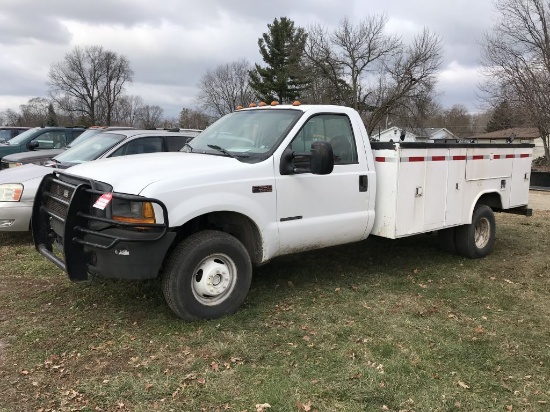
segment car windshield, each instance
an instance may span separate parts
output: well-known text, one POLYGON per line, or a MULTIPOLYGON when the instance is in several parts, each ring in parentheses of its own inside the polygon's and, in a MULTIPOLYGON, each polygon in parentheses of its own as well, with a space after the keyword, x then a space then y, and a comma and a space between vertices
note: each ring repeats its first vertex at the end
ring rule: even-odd
POLYGON ((40 129, 30 129, 22 133, 11 139, 6 142, 9 145, 19 145, 24 142, 29 138, 29 136, 36 134, 37 130, 41 130, 40 129))
POLYGON ((231 156, 241 159, 252 158, 264 158, 274 150, 302 114, 302 110, 290 109, 277 109, 267 108, 258 110, 242 110, 227 115, 216 122, 192 140, 183 150, 194 153, 202 153, 231 156))
POLYGON ((127 136, 111 133, 102 133, 98 134, 54 157, 54 161, 61 163, 77 164, 96 159, 108 150, 125 139, 127 136))
POLYGON ((92 137, 103 131, 103 129, 88 129, 82 133, 66 147, 71 148, 77 145, 86 141, 92 137))

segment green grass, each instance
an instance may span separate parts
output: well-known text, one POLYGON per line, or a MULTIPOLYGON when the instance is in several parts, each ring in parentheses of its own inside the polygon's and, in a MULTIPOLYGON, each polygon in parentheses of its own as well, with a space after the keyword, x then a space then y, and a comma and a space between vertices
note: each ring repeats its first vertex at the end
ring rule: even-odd
POLYGON ((469 260, 437 251, 435 236, 425 235, 393 241, 375 238, 359 243, 279 258, 255 270, 251 291, 243 307, 235 315, 212 321, 186 323, 175 317, 165 305, 158 281, 136 282, 107 281, 73 285, 59 269, 36 254, 27 235, 0 234, 0 411, 38 410, 47 411, 97 410, 168 411, 256 411, 256 404, 271 404, 265 411, 508 411, 546 411, 550 404, 550 296, 549 213, 537 212, 533 218, 497 215, 497 244, 494 253, 482 260, 469 260))

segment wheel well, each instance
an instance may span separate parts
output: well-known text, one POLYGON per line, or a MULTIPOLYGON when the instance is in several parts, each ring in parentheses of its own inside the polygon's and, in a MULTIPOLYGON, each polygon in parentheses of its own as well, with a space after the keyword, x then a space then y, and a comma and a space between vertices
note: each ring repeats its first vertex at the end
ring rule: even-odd
POLYGON ((206 229, 222 231, 231 235, 238 239, 246 247, 253 265, 261 262, 263 254, 262 239, 258 228, 254 222, 246 216, 235 212, 214 212, 199 216, 189 221, 182 226, 174 229, 177 233, 175 240, 172 245, 172 249, 185 238, 192 234, 206 229))
POLYGON ((482 204, 486 205, 490 207, 494 210, 498 210, 502 209, 502 203, 501 198, 499 194, 495 192, 491 192, 493 193, 486 193, 481 196, 478 200, 476 204, 477 205, 482 204))

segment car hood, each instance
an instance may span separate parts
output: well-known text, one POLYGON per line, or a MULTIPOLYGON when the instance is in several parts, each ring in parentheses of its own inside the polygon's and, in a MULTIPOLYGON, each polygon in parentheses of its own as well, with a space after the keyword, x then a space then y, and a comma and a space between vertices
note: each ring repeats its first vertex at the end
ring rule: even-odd
POLYGON ((26 162, 31 162, 36 159, 48 159, 53 157, 63 152, 66 149, 50 149, 48 150, 40 150, 27 152, 17 153, 12 154, 4 156, 2 159, 4 161, 16 163, 21 161, 26 162))
POLYGON ((179 174, 191 179, 193 175, 210 173, 214 172, 218 176, 223 176, 225 172, 249 167, 250 165, 231 157, 182 152, 170 153, 164 153, 134 155, 116 158, 98 160, 81 164, 68 169, 62 173, 83 177, 106 183, 112 186, 114 191, 131 194, 139 194, 146 186, 159 181, 175 178, 179 174))
POLYGON ((45 176, 47 174, 51 173, 55 170, 49 167, 40 166, 32 164, 29 164, 21 166, 2 170, 0 173, 0 183, 23 183, 26 181, 36 178, 45 176))

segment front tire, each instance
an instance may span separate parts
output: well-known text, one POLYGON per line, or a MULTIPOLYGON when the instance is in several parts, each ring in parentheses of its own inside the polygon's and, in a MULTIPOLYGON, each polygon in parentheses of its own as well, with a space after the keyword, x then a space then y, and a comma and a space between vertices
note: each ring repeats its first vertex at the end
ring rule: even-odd
POLYGON ((240 241, 227 233, 216 231, 208 230, 195 233, 187 238, 178 245, 171 254, 168 260, 162 282, 163 291, 167 304, 176 315, 186 320, 213 319, 235 312, 245 299, 249 289, 252 277, 252 265, 247 251, 240 241))
POLYGON ((456 228, 456 246, 458 254, 472 259, 485 257, 492 252, 495 242, 496 226, 494 214, 492 210, 489 206, 481 204, 475 206, 472 218, 472 223, 467 225, 460 226, 456 228))

